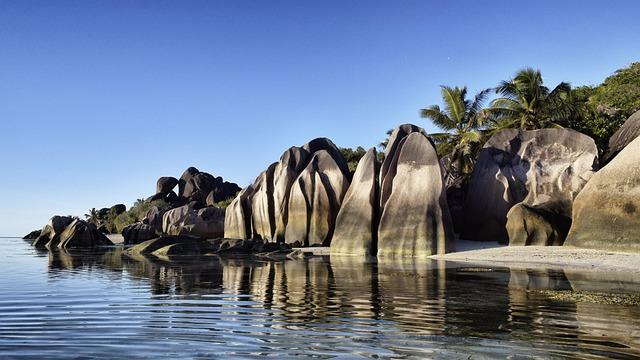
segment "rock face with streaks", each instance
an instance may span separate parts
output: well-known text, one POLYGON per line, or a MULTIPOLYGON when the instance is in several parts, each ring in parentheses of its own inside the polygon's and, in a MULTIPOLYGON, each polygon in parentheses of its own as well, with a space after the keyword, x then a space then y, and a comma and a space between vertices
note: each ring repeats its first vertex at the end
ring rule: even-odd
POLYGON ((247 239, 252 238, 253 234, 251 197, 253 195, 254 191, 253 185, 249 185, 241 191, 226 209, 224 229, 224 238, 247 239))
POLYGON ((454 238, 452 224, 446 199, 446 193, 440 164, 435 149, 423 130, 410 125, 404 125, 393 131, 386 152, 386 156, 381 168, 380 179, 381 188, 380 199, 381 216, 378 228, 377 256, 390 258, 409 257, 424 257, 435 254, 441 254, 452 250, 454 238))
POLYGON ((219 238, 224 236, 224 226, 225 210, 214 207, 209 207, 199 208, 198 203, 194 201, 186 205, 166 211, 163 216, 163 233, 170 235, 188 235, 208 239, 219 238))
POLYGON ((42 229, 39 236, 34 240, 32 244, 34 247, 41 248, 48 247, 53 248, 57 247, 57 246, 60 241, 60 236, 64 231, 68 225, 72 223, 75 220, 69 216, 58 216, 56 215, 51 218, 47 224, 42 229))
POLYGON ((573 206, 573 222, 568 236, 565 245, 570 246, 610 250, 640 252, 640 138, 636 138, 623 149, 605 166, 592 177, 575 199, 573 206))
POLYGON ((377 252, 377 231, 379 216, 379 201, 378 196, 379 192, 377 179, 378 173, 377 154, 375 148, 371 148, 359 162, 355 172, 350 186, 345 196, 336 220, 336 225, 330 249, 332 255, 375 256, 377 252))
POLYGON ((640 110, 630 116, 620 128, 613 134, 609 140, 608 149, 606 153, 603 157, 603 164, 607 163, 611 160, 630 143, 640 135, 640 110))
POLYGON ((462 239, 497 241, 506 244, 511 237, 515 243, 523 244, 522 239, 531 238, 531 233, 537 231, 530 226, 541 226, 536 236, 547 232, 550 236, 547 240, 535 239, 535 243, 560 244, 554 231, 549 232, 549 228, 560 226, 557 230, 558 234, 566 234, 571 217, 573 200, 598 168, 598 153, 595 143, 590 137, 569 129, 548 129, 529 131, 507 129, 494 134, 486 143, 475 166, 469 185, 465 206, 465 215, 462 239), (507 232, 507 216, 512 207, 519 203, 527 206, 512 214, 512 223, 507 232), (526 231, 521 225, 526 218, 532 219, 526 231))
POLYGON ((323 149, 315 152, 307 166, 296 179, 291 188, 288 209, 288 224, 285 231, 285 242, 305 246, 329 246, 335 227, 335 221, 343 198, 349 186, 348 169, 344 172, 329 151, 323 149))
POLYGON ((63 249, 88 249, 103 246, 109 246, 114 244, 103 234, 99 231, 94 224, 82 220, 76 219, 71 223, 70 223, 60 235, 60 240, 56 247, 63 249))
POLYGON ((349 184, 349 173, 346 161, 338 149, 328 138, 318 138, 300 147, 293 147, 284 152, 278 162, 271 164, 256 180, 252 185, 238 194, 229 207, 225 219, 225 236, 247 239, 253 238, 305 245, 328 245, 334 230, 336 216, 349 184))

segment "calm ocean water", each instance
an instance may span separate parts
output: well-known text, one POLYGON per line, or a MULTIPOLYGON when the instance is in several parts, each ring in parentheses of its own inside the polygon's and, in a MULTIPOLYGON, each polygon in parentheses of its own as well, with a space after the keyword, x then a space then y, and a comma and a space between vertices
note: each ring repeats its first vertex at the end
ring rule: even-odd
POLYGON ((593 293, 614 293, 632 297, 640 295, 640 279, 626 274, 583 274, 559 270, 518 270, 500 267, 490 269, 439 263, 389 263, 367 264, 348 259, 313 258, 304 260, 266 261, 209 258, 167 262, 124 258, 118 248, 103 253, 81 254, 36 251, 24 240, 0 238, 0 358, 73 358, 260 358, 264 357, 357 358, 631 358, 640 356, 640 307, 630 304, 571 297, 567 299, 550 296, 548 290, 560 290, 560 294, 570 294, 570 290, 593 293))

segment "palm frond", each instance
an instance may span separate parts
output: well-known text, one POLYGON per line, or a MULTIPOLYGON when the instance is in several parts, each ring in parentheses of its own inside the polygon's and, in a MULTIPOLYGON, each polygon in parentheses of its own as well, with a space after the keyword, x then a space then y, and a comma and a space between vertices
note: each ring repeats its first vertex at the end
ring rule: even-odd
POLYGON ((444 130, 451 130, 456 128, 456 122, 443 112, 438 105, 433 105, 431 106, 420 110, 421 117, 429 119, 438 127, 444 130))

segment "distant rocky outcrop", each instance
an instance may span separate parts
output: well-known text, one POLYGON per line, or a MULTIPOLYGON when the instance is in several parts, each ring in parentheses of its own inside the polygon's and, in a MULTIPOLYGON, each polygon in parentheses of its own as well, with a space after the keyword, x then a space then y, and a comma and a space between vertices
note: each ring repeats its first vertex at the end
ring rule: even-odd
POLYGON ((565 245, 570 246, 611 250, 640 252, 640 138, 636 138, 625 147, 605 166, 592 177, 575 199, 573 207, 573 222, 568 236, 565 245))
POLYGON ((162 233, 170 235, 187 235, 208 239, 224 237, 224 228, 225 210, 215 207, 199 207, 198 202, 193 201, 186 205, 166 211, 163 215, 162 226, 162 233))
POLYGON ((612 160, 612 159, 630 143, 640 135, 640 110, 630 116, 620 128, 613 134, 609 140, 608 149, 606 153, 603 157, 603 164, 605 164, 612 160))
POLYGON ((495 134, 488 140, 480 154, 470 180, 465 206, 465 216, 462 237, 466 239, 496 241, 507 243, 511 237, 513 244, 561 244, 570 224, 573 200, 598 168, 598 153, 595 143, 590 137, 569 129, 548 129, 529 131, 506 129, 495 134), (507 216, 514 205, 521 203, 526 207, 520 207, 511 214, 511 224, 507 227, 507 216), (549 235, 547 239, 540 239, 542 233, 549 235))
POLYGON ((205 172, 201 172, 194 167, 190 167, 183 172, 179 180, 172 177, 161 177, 157 180, 156 189, 156 194, 147 199, 151 201, 158 200, 164 200, 175 207, 178 207, 193 201, 196 201, 203 205, 212 206, 221 201, 234 197, 241 189, 237 184, 224 181, 222 177, 217 177, 205 172), (178 188, 178 193, 173 192, 177 184, 178 188))
POLYGON ((67 216, 54 216, 49 221, 47 225, 41 230, 41 234, 32 243, 33 247, 55 249, 53 248, 68 249, 79 249, 77 248, 89 249, 101 246, 108 246, 114 244, 101 232, 100 232, 94 224, 67 216))
POLYGON ((51 218, 47 224, 42 228, 40 235, 36 238, 32 244, 35 247, 41 248, 48 247, 56 247, 60 241, 60 236, 67 226, 73 222, 74 218, 67 216, 58 216, 56 215, 51 218))
POLYGON ((109 246, 113 244, 104 234, 100 232, 94 224, 82 220, 76 219, 70 224, 69 224, 60 236, 60 241, 57 247, 63 249, 88 249, 103 246, 109 246))
POLYGON ((247 239, 253 238, 305 245, 328 245, 333 234, 336 216, 349 184, 349 173, 346 161, 338 149, 328 138, 318 138, 300 147, 293 147, 284 152, 279 161, 270 165, 264 172, 260 174, 254 183, 240 193, 229 206, 225 220, 225 236, 247 239))

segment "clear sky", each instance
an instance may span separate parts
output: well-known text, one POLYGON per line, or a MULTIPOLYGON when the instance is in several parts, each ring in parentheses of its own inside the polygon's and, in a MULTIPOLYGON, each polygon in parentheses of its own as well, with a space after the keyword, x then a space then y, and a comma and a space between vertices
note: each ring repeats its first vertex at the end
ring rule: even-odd
POLYGON ((566 79, 574 85, 597 84, 615 70, 640 59, 640 1, 353 1, 52 1, 0 0, 0 195, 0 235, 20 235, 42 226, 52 214, 84 214, 90 207, 105 207, 153 195, 158 176, 178 176, 190 165, 244 186, 287 148, 320 136, 330 137, 338 146, 375 146, 396 124, 412 122, 435 130, 417 115, 420 108, 439 102, 439 85, 466 85, 473 92, 496 84, 524 66, 537 66, 550 86, 566 79))

